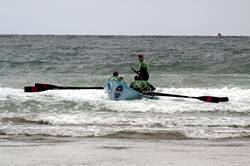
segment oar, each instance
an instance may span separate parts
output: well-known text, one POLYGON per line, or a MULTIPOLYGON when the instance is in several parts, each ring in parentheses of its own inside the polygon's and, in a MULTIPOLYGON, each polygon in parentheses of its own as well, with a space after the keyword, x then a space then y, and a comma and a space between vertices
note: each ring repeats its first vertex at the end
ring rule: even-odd
POLYGON ((60 90, 64 89, 62 90, 73 89, 103 89, 103 87, 74 87, 60 86, 48 84, 36 83, 35 86, 30 86, 24 87, 24 91, 27 92, 40 92, 48 90, 60 90))
POLYGON ((136 71, 132 66, 131 68, 136 74, 140 75, 138 71, 136 71))
POLYGON ((228 97, 222 97, 206 96, 195 97, 189 96, 178 95, 170 94, 163 93, 153 92, 144 92, 142 93, 146 95, 157 96, 164 96, 171 97, 186 98, 191 98, 201 100, 201 101, 214 103, 225 102, 229 101, 228 97))

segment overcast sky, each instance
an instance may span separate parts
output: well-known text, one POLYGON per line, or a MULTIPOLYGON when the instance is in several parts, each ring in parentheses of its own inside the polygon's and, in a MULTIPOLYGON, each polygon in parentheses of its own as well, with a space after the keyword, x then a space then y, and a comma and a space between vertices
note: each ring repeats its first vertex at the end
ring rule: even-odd
POLYGON ((224 35, 246 35, 250 36, 250 0, 0 0, 0 34, 69 34, 92 35, 215 35, 220 32, 224 35))

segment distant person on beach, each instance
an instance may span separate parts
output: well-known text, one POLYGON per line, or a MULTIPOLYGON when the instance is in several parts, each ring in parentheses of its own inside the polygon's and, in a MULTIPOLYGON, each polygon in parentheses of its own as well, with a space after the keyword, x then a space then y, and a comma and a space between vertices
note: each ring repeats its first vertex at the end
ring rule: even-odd
POLYGON ((221 33, 218 33, 218 37, 222 37, 221 33))

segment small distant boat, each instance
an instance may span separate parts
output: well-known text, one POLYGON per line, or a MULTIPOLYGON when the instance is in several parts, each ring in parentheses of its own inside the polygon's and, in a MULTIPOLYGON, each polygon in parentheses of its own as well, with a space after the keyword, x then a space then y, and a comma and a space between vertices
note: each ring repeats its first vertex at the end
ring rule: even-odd
POLYGON ((104 87, 105 92, 108 94, 108 98, 111 100, 129 100, 138 99, 147 98, 152 99, 156 99, 159 98, 151 95, 146 95, 139 92, 131 88, 125 83, 121 81, 111 80, 107 81, 107 82, 104 87))

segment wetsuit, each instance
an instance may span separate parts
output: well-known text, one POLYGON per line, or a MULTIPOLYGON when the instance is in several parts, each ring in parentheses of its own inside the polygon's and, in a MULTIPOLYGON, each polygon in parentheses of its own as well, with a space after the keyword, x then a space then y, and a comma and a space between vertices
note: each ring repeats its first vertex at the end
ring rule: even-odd
POLYGON ((130 87, 136 90, 137 91, 141 92, 148 91, 153 91, 156 89, 146 81, 142 80, 135 80, 135 81, 131 83, 130 87))
POLYGON ((149 78, 148 65, 144 62, 140 62, 139 66, 140 68, 138 72, 139 76, 141 79, 142 80, 143 80, 147 81, 149 78))
POLYGON ((108 80, 113 81, 120 81, 120 80, 117 76, 113 76, 108 80))

